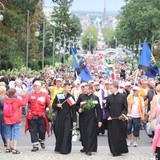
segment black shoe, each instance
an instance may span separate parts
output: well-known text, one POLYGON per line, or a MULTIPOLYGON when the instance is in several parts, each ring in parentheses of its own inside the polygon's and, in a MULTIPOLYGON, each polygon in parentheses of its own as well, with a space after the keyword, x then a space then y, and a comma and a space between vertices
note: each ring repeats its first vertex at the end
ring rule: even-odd
POLYGON ((90 152, 86 152, 87 155, 91 156, 93 154, 90 152))
POLYGON ((30 151, 35 152, 39 150, 39 147, 32 147, 34 148, 30 151))
POLYGON ((121 156, 121 153, 113 153, 113 157, 120 156, 121 156))
POLYGON ((68 153, 64 153, 60 152, 60 154, 65 155, 70 154, 68 153))
POLYGON ((85 152, 84 148, 79 151, 83 153, 85 152))
POLYGON ((45 144, 42 142, 41 141, 40 145, 42 149, 45 149, 45 144))

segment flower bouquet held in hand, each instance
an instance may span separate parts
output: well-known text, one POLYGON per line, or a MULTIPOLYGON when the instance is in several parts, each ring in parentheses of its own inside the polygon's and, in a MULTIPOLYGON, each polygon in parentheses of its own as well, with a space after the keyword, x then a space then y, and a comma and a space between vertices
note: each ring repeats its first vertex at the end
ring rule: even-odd
POLYGON ((130 118, 128 115, 122 114, 120 116, 112 118, 112 120, 116 119, 124 121, 127 120, 127 121, 131 119, 130 118))
POLYGON ((54 112, 49 110, 49 108, 47 108, 46 111, 46 116, 49 122, 54 123, 55 117, 55 113, 54 112))
POLYGON ((75 142, 78 140, 79 132, 77 127, 72 127, 74 128, 70 130, 72 130, 72 141, 75 142))
POLYGON ((85 101, 84 101, 80 103, 80 107, 81 107, 79 111, 80 112, 84 111, 85 110, 89 110, 95 107, 96 104, 98 104, 98 101, 96 100, 90 99, 85 101))

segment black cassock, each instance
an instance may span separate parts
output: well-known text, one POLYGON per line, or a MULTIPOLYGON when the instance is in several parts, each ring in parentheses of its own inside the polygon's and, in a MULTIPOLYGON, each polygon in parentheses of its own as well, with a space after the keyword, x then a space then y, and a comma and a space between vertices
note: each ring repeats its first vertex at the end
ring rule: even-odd
POLYGON ((65 94, 57 94, 54 100, 52 107, 56 113, 56 117, 54 125, 54 131, 56 140, 55 149, 56 152, 59 152, 63 154, 67 154, 71 152, 72 142, 72 134, 73 122, 76 122, 77 120, 76 113, 76 109, 75 105, 71 106, 70 106, 66 100, 67 98, 72 97, 74 100, 74 97, 70 94, 69 93, 64 97, 65 96, 61 96, 65 94), (62 108, 62 109, 57 107, 58 102, 59 103, 63 103, 62 108))
MULTIPOLYGON (((127 129, 126 125, 127 125, 126 121, 124 121, 117 119, 112 119, 114 120, 108 121, 108 138, 109 146, 110 150, 113 155, 118 155, 122 153, 128 153, 128 149, 126 141, 126 137, 127 129)), ((120 93, 118 93, 115 95, 113 94, 107 97, 106 100, 106 113, 108 118, 109 116, 112 118, 118 117, 122 114, 127 114, 127 100, 125 95, 120 93)))
POLYGON ((81 113, 80 114, 80 119, 81 117, 80 124, 81 138, 83 147, 85 152, 97 152, 97 140, 98 126, 98 122, 102 122, 102 114, 100 105, 99 100, 99 99, 96 95, 92 94, 89 95, 85 94, 81 94, 78 99, 77 101, 77 105, 79 109, 80 107, 80 102, 81 102, 92 99, 97 101, 99 103, 97 104, 96 104, 94 108, 92 108, 89 110, 85 110, 81 113))

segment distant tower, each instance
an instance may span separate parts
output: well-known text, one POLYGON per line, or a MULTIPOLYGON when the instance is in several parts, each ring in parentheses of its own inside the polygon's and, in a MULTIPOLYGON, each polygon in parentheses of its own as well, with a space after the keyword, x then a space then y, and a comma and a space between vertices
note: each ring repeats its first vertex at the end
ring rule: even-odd
POLYGON ((103 25, 105 23, 106 19, 106 0, 104 0, 104 5, 103 18, 103 25))

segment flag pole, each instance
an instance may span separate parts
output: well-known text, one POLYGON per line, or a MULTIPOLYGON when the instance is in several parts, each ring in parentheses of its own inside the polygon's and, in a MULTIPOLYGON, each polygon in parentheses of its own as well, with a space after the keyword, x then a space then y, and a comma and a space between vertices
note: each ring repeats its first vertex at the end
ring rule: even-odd
MULTIPOLYGON (((140 57, 141 45, 141 39, 139 39, 138 52, 138 61, 140 61, 140 57)), ((140 68, 137 68, 136 74, 134 82, 134 87, 135 85, 138 77, 139 69, 140 68)))
POLYGON ((139 70, 140 69, 137 69, 135 78, 134 83, 134 87, 137 80, 139 71, 139 70))
POLYGON ((114 62, 114 73, 113 71, 114 75, 115 81, 117 80, 116 77, 115 64, 114 62))

